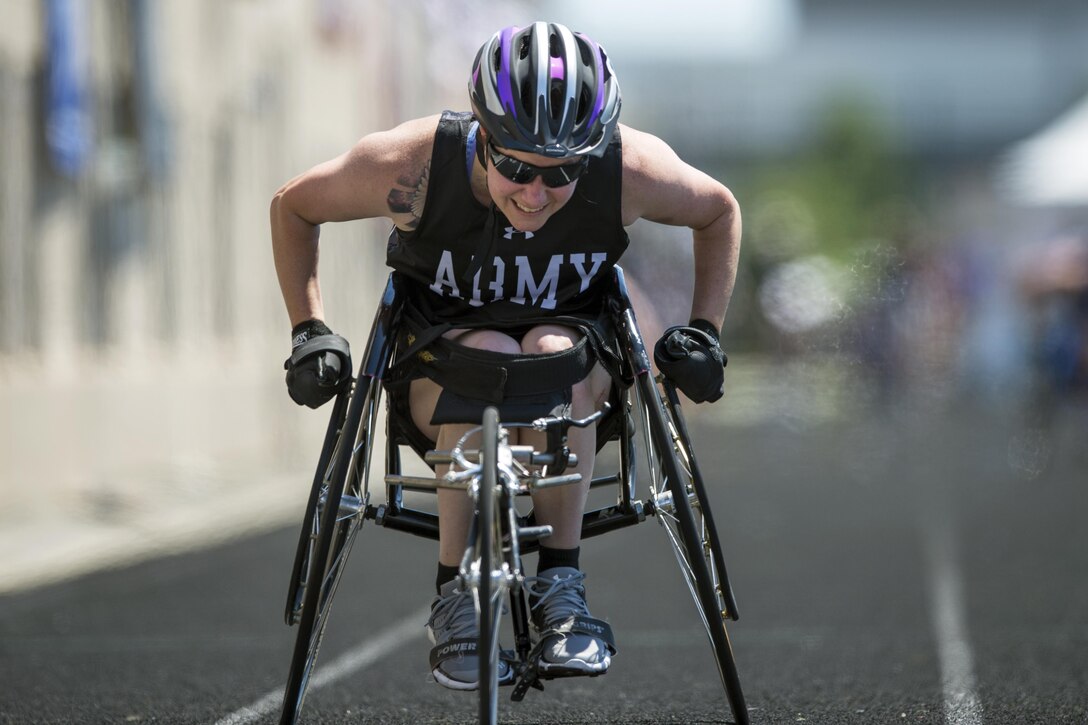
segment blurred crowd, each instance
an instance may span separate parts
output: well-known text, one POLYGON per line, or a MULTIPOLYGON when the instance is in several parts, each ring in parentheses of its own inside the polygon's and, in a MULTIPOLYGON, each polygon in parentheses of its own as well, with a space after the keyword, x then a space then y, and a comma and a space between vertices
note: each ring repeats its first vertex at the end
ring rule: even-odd
POLYGON ((784 354, 835 353, 863 377, 874 402, 887 405, 910 397, 974 402, 1007 406, 1048 398, 1051 408, 1063 401, 1076 402, 1088 389, 1088 230, 1075 230, 1026 242, 1011 252, 970 241, 900 247, 881 243, 859 249, 850 265, 842 265, 818 253, 773 263, 758 282, 759 315, 764 326, 761 335, 770 348, 784 354))
POLYGON ((760 249, 748 249, 757 262, 748 265, 747 294, 753 299, 746 329, 738 331, 738 341, 752 338, 756 348, 782 362, 806 360, 811 395, 848 400, 848 411, 876 413, 879 418, 924 422, 949 415, 972 425, 988 424, 1007 432, 1008 468, 1025 479, 1035 479, 1047 471, 1058 449, 1073 455, 1083 455, 1083 433, 1088 423, 1088 225, 1072 224, 1057 230, 1005 241, 982 234, 945 238, 939 226, 922 236, 859 245, 843 263, 817 251, 759 259, 760 249))

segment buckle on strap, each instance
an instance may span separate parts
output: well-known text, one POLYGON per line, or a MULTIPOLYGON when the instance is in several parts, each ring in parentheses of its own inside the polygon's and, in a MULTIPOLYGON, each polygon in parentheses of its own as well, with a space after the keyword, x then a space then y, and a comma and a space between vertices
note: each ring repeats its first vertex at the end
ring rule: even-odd
POLYGON ((540 641, 542 642, 551 635, 578 634, 590 636, 603 642, 608 646, 611 654, 616 654, 617 650, 613 633, 609 624, 602 620, 581 615, 575 615, 540 632, 540 641))

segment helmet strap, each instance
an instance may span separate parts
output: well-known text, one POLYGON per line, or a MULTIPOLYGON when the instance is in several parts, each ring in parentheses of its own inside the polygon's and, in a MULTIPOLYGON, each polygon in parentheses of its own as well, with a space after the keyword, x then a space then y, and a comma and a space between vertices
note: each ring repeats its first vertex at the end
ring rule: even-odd
POLYGON ((487 141, 486 134, 481 123, 477 128, 476 132, 475 147, 476 156, 480 163, 482 168, 486 171, 487 167, 486 155, 486 149, 487 141))

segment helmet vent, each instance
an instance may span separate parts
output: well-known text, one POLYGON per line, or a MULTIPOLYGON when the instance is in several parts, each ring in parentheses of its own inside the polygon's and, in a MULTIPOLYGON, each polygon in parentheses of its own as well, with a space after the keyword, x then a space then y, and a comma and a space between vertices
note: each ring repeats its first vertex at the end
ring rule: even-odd
POLYGON ((524 60, 529 56, 531 43, 531 36, 528 34, 524 34, 520 39, 518 46, 518 56, 519 60, 524 60))
POLYGON ((581 43, 577 46, 581 57, 581 61, 585 66, 592 67, 594 64, 594 58, 591 49, 587 43, 581 43))
POLYGON ((563 84, 560 80, 554 80, 550 85, 550 106, 553 117, 560 117, 563 111, 565 96, 563 84))
POLYGON ((591 101, 588 90, 584 85, 579 95, 577 105, 575 110, 576 114, 576 123, 580 124, 585 121, 591 107, 591 101))
POLYGON ((534 101, 532 88, 527 85, 522 85, 520 89, 520 99, 522 108, 528 111, 534 108, 534 101))

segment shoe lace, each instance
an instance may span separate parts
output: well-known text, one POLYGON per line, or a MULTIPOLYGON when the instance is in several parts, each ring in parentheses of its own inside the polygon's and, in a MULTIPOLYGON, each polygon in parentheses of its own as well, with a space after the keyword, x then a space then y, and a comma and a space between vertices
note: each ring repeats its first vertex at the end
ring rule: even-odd
POLYGON ((472 598, 471 593, 467 591, 455 591, 450 595, 440 598, 433 607, 428 622, 428 627, 435 632, 437 638, 440 631, 443 640, 477 636, 477 627, 475 609, 472 598))
POLYGON ((576 615, 590 616, 585 600, 583 581, 585 577, 584 573, 580 572, 565 578, 529 577, 525 578, 525 585, 530 597, 531 609, 535 612, 539 611, 542 620, 547 627, 576 615))

